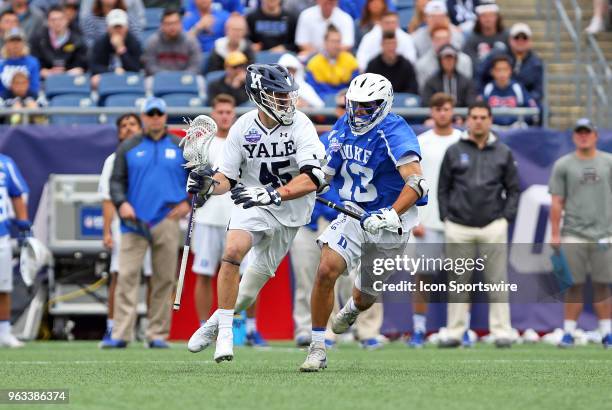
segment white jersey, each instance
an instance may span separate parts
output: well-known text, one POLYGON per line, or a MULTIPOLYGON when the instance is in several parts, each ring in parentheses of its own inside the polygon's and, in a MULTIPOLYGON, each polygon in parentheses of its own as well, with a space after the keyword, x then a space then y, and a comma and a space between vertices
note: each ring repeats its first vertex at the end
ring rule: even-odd
MULTIPOLYGON (((113 171, 116 154, 112 152, 106 159, 103 166, 99 181, 98 190, 101 200, 111 200, 110 189, 110 181, 113 171)), ((119 244, 120 236, 120 221, 116 212, 111 223, 111 230, 114 242, 119 244)))
MULTIPOLYGON (((295 113, 293 124, 289 126, 278 125, 269 131, 258 118, 258 110, 253 110, 240 117, 230 130, 225 144, 223 157, 218 170, 229 178, 240 182, 247 187, 259 187, 271 185, 276 188, 287 183, 298 174, 301 167, 308 165, 320 167, 325 157, 325 150, 311 121, 306 115, 299 111, 295 113)), ((270 212, 283 226, 294 227, 303 226, 309 222, 315 201, 315 192, 296 199, 284 201, 278 206, 272 205, 263 208, 270 212)))
POLYGON ((420 163, 422 168, 423 174, 429 186, 428 203, 425 207, 419 207, 419 218, 422 224, 427 228, 443 231, 444 227, 439 215, 439 208, 437 196, 438 184, 440 169, 443 159, 448 147, 459 141, 461 134, 460 130, 454 129, 451 135, 447 136, 439 136, 432 129, 419 135, 418 139, 421 150, 422 158, 420 163))
MULTIPOLYGON (((228 225, 232 209, 234 206, 230 193, 220 195, 215 195, 210 198, 203 207, 197 209, 195 213, 195 222, 199 224, 222 227, 224 228, 228 225)), ((215 136, 210 144, 208 153, 209 157, 209 162, 213 168, 217 168, 220 164, 226 139, 215 136)))

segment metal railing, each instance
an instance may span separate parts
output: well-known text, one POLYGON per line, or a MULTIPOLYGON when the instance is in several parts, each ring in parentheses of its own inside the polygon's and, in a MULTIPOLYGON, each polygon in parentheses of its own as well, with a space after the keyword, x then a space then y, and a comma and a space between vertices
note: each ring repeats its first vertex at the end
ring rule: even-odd
MULTIPOLYGON (((571 0, 574 13, 574 21, 573 24, 561 0, 554 0, 554 7, 557 13, 555 36, 555 62, 561 63, 561 30, 562 26, 567 32, 574 44, 576 61, 581 61, 581 38, 580 36, 581 30, 582 10, 575 0, 571 0)), ((576 105, 581 105, 580 94, 582 83, 581 66, 575 63, 574 82, 576 88, 575 95, 576 105)), ((549 25, 550 12, 547 16, 547 33, 550 33, 550 23, 549 25)))

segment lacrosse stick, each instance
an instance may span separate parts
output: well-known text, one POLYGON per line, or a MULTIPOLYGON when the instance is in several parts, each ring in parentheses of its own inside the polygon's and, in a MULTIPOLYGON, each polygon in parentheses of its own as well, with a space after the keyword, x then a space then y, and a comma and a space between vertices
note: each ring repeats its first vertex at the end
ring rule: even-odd
MULTIPOLYGON (((211 142, 216 134, 217 130, 216 123, 209 117, 205 115, 200 115, 192 120, 185 120, 189 126, 185 137, 180 141, 179 146, 183 148, 183 157, 187 162, 184 166, 189 169, 195 171, 208 164, 208 153, 211 142)), ((183 287, 193 228, 193 224, 194 208, 197 194, 192 197, 190 214, 185 238, 178 280, 173 309, 178 311, 180 308, 181 298, 183 287)))
MULTIPOLYGON (((316 197, 316 200, 332 209, 333 209, 354 219, 361 220, 362 215, 358 213, 345 208, 340 205, 321 197, 316 197)), ((403 232, 402 228, 398 228, 397 233, 401 236, 403 232)))

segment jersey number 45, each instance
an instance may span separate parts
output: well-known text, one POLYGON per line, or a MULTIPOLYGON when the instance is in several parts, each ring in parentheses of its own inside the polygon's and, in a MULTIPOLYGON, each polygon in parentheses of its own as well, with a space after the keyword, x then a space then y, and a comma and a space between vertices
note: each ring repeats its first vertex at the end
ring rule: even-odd
POLYGON ((282 161, 277 161, 269 163, 263 162, 261 163, 259 179, 260 183, 265 186, 270 185, 274 188, 278 188, 282 185, 288 184, 292 179, 292 175, 286 172, 282 172, 284 168, 288 167, 290 164, 290 160, 284 160, 282 161))

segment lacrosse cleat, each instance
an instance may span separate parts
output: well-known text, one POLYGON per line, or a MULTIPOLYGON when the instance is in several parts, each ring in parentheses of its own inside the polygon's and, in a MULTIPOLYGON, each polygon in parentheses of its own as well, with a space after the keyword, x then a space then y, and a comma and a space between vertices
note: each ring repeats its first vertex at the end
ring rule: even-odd
POLYGON ((123 340, 115 339, 110 338, 112 339, 104 340, 98 345, 102 349, 122 349, 127 347, 127 342, 123 340))
POLYGON ((302 372, 316 372, 327 367, 327 363, 326 354, 325 344, 321 343, 316 343, 311 343, 309 348, 307 357, 304 363, 300 366, 299 370, 302 372))
POLYGON ((148 348, 159 349, 165 349, 170 348, 170 345, 165 341, 161 339, 150 340, 145 346, 148 348))
POLYGON ((376 338, 368 338, 370 339, 365 339, 360 342, 361 347, 367 350, 376 350, 381 348, 385 345, 383 343, 376 338))
POLYGON ((257 330, 246 335, 246 344, 247 346, 256 347, 267 347, 268 345, 267 341, 265 340, 257 330))
POLYGON ((424 347, 425 339, 425 333, 421 331, 417 331, 415 332, 414 332, 408 343, 407 343, 409 347, 416 348, 420 348, 424 347))
POLYGON ((471 338, 470 335, 469 330, 466 330, 463 335, 461 343, 462 347, 467 348, 469 348, 473 347, 474 343, 471 338))
POLYGON ((574 346, 574 338, 571 333, 565 333, 562 338, 558 345, 558 347, 563 348, 570 348, 574 346))
POLYGON ((605 350, 606 349, 612 349, 612 333, 608 333, 602 340, 602 344, 605 350))
POLYGON ((0 335, 0 347, 16 348, 20 348, 25 346, 25 344, 17 339, 14 335, 10 333, 5 333, 7 334, 0 335))
POLYGON ((211 321, 208 321, 198 329, 194 333, 189 340, 187 347, 190 352, 195 353, 199 352, 205 349, 212 344, 215 340, 217 336, 218 330, 217 324, 211 321))
POLYGON ((218 363, 225 361, 231 361, 234 355, 233 352, 233 335, 230 328, 229 331, 219 335, 216 342, 216 347, 214 355, 214 360, 218 363))
POLYGON ((350 310, 347 305, 342 308, 332 319, 332 331, 336 334, 342 334, 346 332, 353 324, 358 316, 360 312, 350 310))

